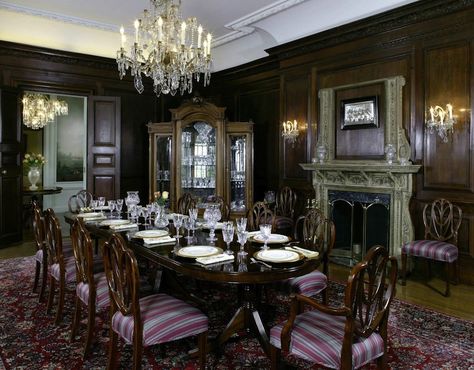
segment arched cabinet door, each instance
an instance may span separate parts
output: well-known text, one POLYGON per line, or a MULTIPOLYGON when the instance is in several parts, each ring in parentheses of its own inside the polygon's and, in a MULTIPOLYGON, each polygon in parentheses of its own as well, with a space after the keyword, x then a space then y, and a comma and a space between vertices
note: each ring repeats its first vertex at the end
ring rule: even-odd
POLYGON ((235 213, 244 214, 247 206, 252 203, 252 179, 253 137, 252 124, 247 122, 227 122, 225 115, 225 107, 218 107, 210 103, 186 101, 178 108, 170 110, 172 114, 172 120, 168 122, 152 123, 148 124, 150 148, 150 200, 154 199, 154 192, 166 190, 170 192, 170 207, 175 210, 177 205, 177 200, 186 193, 191 194, 199 207, 216 196, 222 197, 235 213), (246 178, 237 183, 235 176, 231 178, 231 173, 235 175, 240 169, 239 176, 245 174, 246 178), (232 151, 231 147, 240 147, 240 151, 232 151), (238 165, 234 164, 232 160, 238 160, 238 165))
POLYGON ((0 248, 10 243, 21 241, 22 235, 22 168, 21 155, 22 143, 20 109, 20 94, 19 90, 9 87, 0 87, 0 248))

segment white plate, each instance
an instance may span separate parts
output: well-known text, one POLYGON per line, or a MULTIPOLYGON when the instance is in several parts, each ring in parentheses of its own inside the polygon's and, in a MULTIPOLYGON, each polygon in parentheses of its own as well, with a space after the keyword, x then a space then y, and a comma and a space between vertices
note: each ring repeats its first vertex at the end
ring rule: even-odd
POLYGON ((259 251, 255 254, 255 258, 263 261, 277 263, 283 263, 294 262, 298 261, 302 258, 300 254, 296 252, 287 250, 277 249, 269 249, 267 250, 259 251))
POLYGON ((195 258, 200 257, 204 257, 222 253, 222 249, 217 247, 211 246, 188 246, 182 248, 178 250, 177 254, 182 257, 195 258))
POLYGON ((130 223, 130 220, 114 219, 108 219, 110 220, 105 220, 100 223, 101 226, 110 226, 125 225, 130 223))
MULTIPOLYGON (((276 243, 274 244, 285 243, 289 241, 289 238, 286 236, 281 234, 271 234, 267 242, 269 244, 276 243)), ((253 236, 253 240, 259 243, 264 243, 264 240, 262 235, 261 233, 253 236)))
POLYGON ((143 230, 135 233, 134 236, 136 238, 157 238, 161 237, 166 236, 169 234, 167 230, 143 230))
POLYGON ((110 211, 110 207, 106 205, 102 206, 98 206, 93 209, 95 210, 110 211))
MULTIPOLYGON (((205 222, 197 222, 197 226, 202 228, 205 229, 210 229, 209 225, 205 222)), ((219 230, 222 229, 223 225, 223 222, 217 222, 215 228, 215 230, 219 230)))
POLYGON ((95 218, 103 216, 102 213, 98 212, 90 212, 88 213, 81 213, 77 215, 77 217, 86 218, 95 218))

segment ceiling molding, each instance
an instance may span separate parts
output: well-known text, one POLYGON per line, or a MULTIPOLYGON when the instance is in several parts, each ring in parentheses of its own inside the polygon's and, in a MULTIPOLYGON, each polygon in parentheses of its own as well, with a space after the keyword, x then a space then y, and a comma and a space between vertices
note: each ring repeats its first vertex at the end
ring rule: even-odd
POLYGON ((106 31, 118 32, 119 27, 116 25, 99 22, 72 16, 68 16, 66 15, 48 11, 17 5, 15 5, 1 1, 0 2, 0 9, 3 9, 32 16, 42 17, 48 19, 76 25, 86 27, 98 29, 106 31))
POLYGON ((255 32, 255 27, 249 26, 268 17, 281 12, 289 8, 299 4, 307 0, 279 0, 273 3, 246 15, 224 26, 232 31, 222 36, 218 37, 213 41, 214 47, 216 47, 227 43, 255 32))

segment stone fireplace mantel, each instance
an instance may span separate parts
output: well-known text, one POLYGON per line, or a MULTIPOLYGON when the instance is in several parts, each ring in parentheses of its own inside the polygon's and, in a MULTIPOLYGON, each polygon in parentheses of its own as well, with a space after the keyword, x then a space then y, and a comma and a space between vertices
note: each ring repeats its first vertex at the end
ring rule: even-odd
POLYGON ((406 158, 400 158, 400 152, 409 153, 409 144, 402 123, 402 92, 405 81, 402 75, 394 77, 323 89, 319 90, 321 124, 319 128, 317 146, 324 146, 327 151, 327 158, 321 163, 313 163, 301 164, 302 168, 312 172, 312 181, 316 194, 316 201, 326 217, 331 218, 328 195, 328 190, 371 193, 384 193, 390 195, 389 213, 390 213, 389 247, 391 255, 400 256, 402 243, 413 240, 414 233, 409 208, 409 203, 413 190, 413 175, 419 171, 421 165, 414 165, 406 158), (383 139, 384 145, 391 144, 396 148, 397 157, 391 165, 384 159, 360 159, 356 160, 336 159, 336 97, 338 90, 369 85, 384 84, 383 93, 386 104, 382 112, 385 122, 383 139), (405 163, 400 165, 400 160, 405 163))

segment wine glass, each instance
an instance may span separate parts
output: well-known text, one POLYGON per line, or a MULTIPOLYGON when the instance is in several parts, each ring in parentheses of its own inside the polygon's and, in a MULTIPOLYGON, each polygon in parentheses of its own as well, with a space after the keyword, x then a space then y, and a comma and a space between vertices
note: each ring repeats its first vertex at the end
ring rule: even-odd
POLYGON ((248 232, 244 230, 242 231, 238 231, 237 234, 238 241, 240 245, 240 252, 239 250, 238 256, 242 258, 246 256, 249 253, 245 252, 244 247, 247 241, 248 236, 248 232))
POLYGON ((95 211, 98 206, 98 200, 94 199, 92 199, 90 204, 92 209, 95 211))
POLYGON ((175 238, 176 238, 178 244, 179 238, 182 236, 179 234, 179 230, 183 223, 183 216, 182 214, 174 213, 173 216, 173 222, 176 232, 175 238))
POLYGON ((191 244, 193 238, 190 234, 190 233, 193 228, 193 222, 194 222, 190 216, 184 216, 183 220, 183 224, 184 228, 188 231, 188 235, 186 237, 188 244, 191 244))
POLYGON ((149 211, 147 207, 145 206, 146 207, 141 207, 140 212, 140 216, 144 218, 144 224, 145 226, 148 225, 147 219, 148 217, 149 211))
POLYGON ((108 200, 107 203, 107 205, 110 211, 110 218, 114 218, 114 211, 116 207, 115 204, 116 204, 114 200, 108 200))
POLYGON ((98 207, 102 207, 101 208, 105 206, 105 201, 106 203, 105 197, 98 197, 98 207))
POLYGON ((195 227, 198 215, 198 209, 196 208, 190 208, 188 212, 189 212, 189 216, 191 221, 191 230, 193 230, 193 236, 196 228, 195 227))
POLYGON ((124 200, 122 199, 117 199, 116 202, 116 209, 118 213, 118 218, 121 218, 121 214, 122 212, 124 200))
POLYGON ((261 224, 260 226, 260 230, 264 243, 263 247, 260 249, 265 250, 269 249, 267 243, 270 237, 271 233, 272 225, 270 224, 261 224))
POLYGON ((230 222, 226 222, 223 224, 222 233, 224 242, 227 244, 227 248, 225 252, 224 253, 226 254, 233 255, 233 251, 230 248, 230 244, 233 240, 234 234, 234 226, 231 220, 230 222))
POLYGON ((242 218, 238 218, 236 221, 237 225, 237 231, 245 231, 246 229, 247 222, 247 218, 243 217, 242 218))

